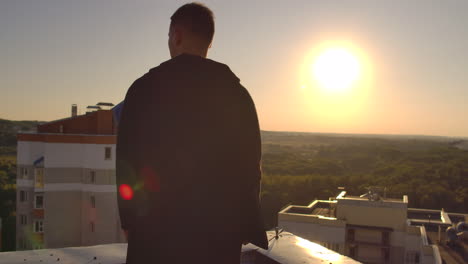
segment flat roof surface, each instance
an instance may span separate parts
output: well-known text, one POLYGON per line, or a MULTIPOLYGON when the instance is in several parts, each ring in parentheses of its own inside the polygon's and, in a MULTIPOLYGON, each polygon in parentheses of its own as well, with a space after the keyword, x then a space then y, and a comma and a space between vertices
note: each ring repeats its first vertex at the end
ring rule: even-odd
MULTIPOLYGON (((108 244, 85 247, 76 247, 53 249, 30 250, 26 251, 6 252, 0 253, 0 263, 10 264, 39 263, 54 263, 71 264, 84 263, 95 264, 99 263, 104 264, 120 264, 125 263, 125 259, 127 248, 127 244, 108 244)), ((268 237, 270 241, 268 250, 261 249, 251 244, 246 245, 242 247, 242 254, 248 255, 252 253, 259 254, 278 263, 299 264, 307 263, 314 264, 332 263, 335 264, 349 264, 360 263, 350 258, 337 253, 324 247, 286 232, 280 233, 279 238, 275 239, 275 231, 267 231, 268 237)), ((257 263, 247 258, 243 258, 240 263, 257 263)))
MULTIPOLYGON (((369 201, 369 198, 367 197, 363 197, 350 195, 347 195, 338 199, 352 200, 367 201, 369 201)), ((391 202, 404 203, 404 201, 403 199, 387 198, 379 197, 380 201, 387 202, 391 202)))
POLYGON ((460 240, 459 247, 454 248, 450 247, 445 243, 446 237, 445 230, 442 230, 441 235, 441 243, 438 242, 438 232, 427 232, 428 239, 435 245, 438 247, 441 257, 446 264, 464 264, 468 263, 468 256, 464 257, 462 252, 463 248, 468 251, 468 244, 460 240))
POLYGON ((322 216, 329 217, 335 217, 334 211, 333 211, 331 206, 336 204, 336 202, 332 201, 325 201, 317 200, 307 206, 302 206, 292 205, 285 211, 283 213, 297 214, 312 215, 322 216))
POLYGON ((442 210, 427 209, 413 208, 408 208, 407 214, 407 218, 413 222, 418 223, 420 222, 429 223, 453 224, 457 224, 459 222, 463 221, 467 221, 468 217, 468 214, 457 213, 443 212, 442 214, 442 210), (444 220, 442 220, 442 215, 444 215, 444 220))
POLYGON ((277 240, 275 237, 275 232, 271 231, 267 232, 269 241, 269 250, 261 249, 250 244, 244 246, 242 250, 243 252, 247 251, 251 248, 261 254, 279 263, 298 264, 308 263, 313 264, 333 263, 334 264, 348 264, 361 263, 357 261, 328 249, 318 244, 294 235, 288 232, 282 232, 277 240))
POLYGON ((441 215, 440 211, 438 212, 427 212, 421 211, 415 212, 417 211, 412 211, 408 210, 407 214, 407 218, 409 219, 428 220, 441 221, 441 215))
POLYGON ((467 214, 451 213, 447 213, 451 221, 454 223, 462 222, 462 221, 466 222, 468 220, 468 216, 467 214))
POLYGON ((312 213, 314 215, 319 215, 329 217, 335 217, 335 216, 330 208, 312 208, 314 209, 312 213))

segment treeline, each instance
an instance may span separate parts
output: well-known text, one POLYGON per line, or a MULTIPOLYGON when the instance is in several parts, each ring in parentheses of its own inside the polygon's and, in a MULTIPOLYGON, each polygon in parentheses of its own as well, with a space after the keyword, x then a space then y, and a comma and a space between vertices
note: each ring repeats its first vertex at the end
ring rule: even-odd
POLYGON ((15 156, 4 156, 0 155, 0 217, 2 220, 2 251, 11 251, 15 250, 16 221, 16 160, 15 156))
POLYGON ((409 198, 409 207, 436 209, 443 208, 447 211, 468 213, 468 151, 457 148, 448 138, 437 138, 433 139, 397 137, 393 138, 330 136, 322 136, 290 133, 289 136, 279 135, 282 139, 276 140, 271 134, 267 136, 269 142, 263 145, 263 159, 262 206, 268 229, 276 225, 277 212, 290 203, 306 205, 315 199, 326 199, 337 196, 337 187, 345 187, 349 194, 358 195, 365 193, 369 186, 387 187, 387 197, 401 198, 405 193, 409 198), (299 144, 298 137, 309 144, 299 144))
POLYGON ((38 121, 13 121, 2 119, 0 119, 0 217, 2 220, 2 251, 10 251, 15 250, 16 220, 16 149, 17 141, 16 136, 19 131, 35 131, 37 124, 42 123, 38 121))
MULTIPOLYGON (((285 132, 272 132, 262 131, 263 150, 262 163, 263 176, 262 185, 262 209, 267 228, 273 228, 277 223, 277 212, 289 204, 308 204, 316 199, 327 199, 338 194, 338 187, 345 187, 349 194, 358 195, 365 193, 368 186, 377 186, 386 187, 388 197, 400 198, 405 194, 409 196, 409 207, 436 209, 443 208, 447 211, 468 213, 468 151, 456 147, 466 143, 464 140, 439 137, 423 137, 343 135, 285 132)), ((14 250, 15 230, 16 133, 20 130, 25 131, 34 130, 39 121, 10 121, 0 119, 0 216, 3 220, 3 234, 4 241, 3 250, 14 250)))
POLYGON ((32 131, 36 130, 37 125, 43 122, 37 121, 15 121, 0 119, 0 155, 16 155, 16 146, 17 142, 16 138, 18 131, 32 131))

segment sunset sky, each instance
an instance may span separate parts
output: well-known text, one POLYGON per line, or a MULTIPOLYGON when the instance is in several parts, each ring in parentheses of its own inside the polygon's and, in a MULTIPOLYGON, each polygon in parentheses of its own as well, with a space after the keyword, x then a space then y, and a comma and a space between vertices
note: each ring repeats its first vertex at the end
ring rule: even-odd
MULTIPOLYGON (((405 134, 459 136, 468 137, 468 1, 391 0, 328 1, 218 1, 203 1, 215 13, 216 33, 208 58, 228 64, 251 94, 256 104, 262 130, 381 134, 405 134), (354 57, 359 64, 359 77, 345 90, 331 90, 318 83, 311 70, 318 57, 330 48, 343 49, 354 57)), ((167 38, 170 15, 186 1, 160 1, 92 0, 88 1, 48 0, 1 0, 0 5, 0 118, 16 120, 41 120, 48 121, 69 116, 72 103, 77 104, 82 114, 87 106, 100 102, 119 103, 134 80, 169 58, 167 38)))

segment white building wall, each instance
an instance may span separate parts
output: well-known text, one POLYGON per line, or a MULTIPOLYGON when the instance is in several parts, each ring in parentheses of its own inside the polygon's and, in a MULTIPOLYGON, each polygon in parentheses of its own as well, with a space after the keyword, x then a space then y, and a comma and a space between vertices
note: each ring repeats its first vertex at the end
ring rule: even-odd
POLYGON ((381 230, 369 229, 358 229, 356 230, 355 231, 355 240, 358 241, 363 241, 373 243, 377 243, 377 244, 381 243, 382 239, 382 232, 381 230))
POLYGON ((47 143, 45 149, 45 168, 82 168, 84 164, 84 144, 66 143, 47 143))
POLYGON ((408 234, 406 237, 406 248, 405 246, 406 251, 421 252, 422 245, 421 240, 421 235, 415 234, 408 234))
POLYGON ((34 161, 35 161, 42 156, 44 156, 44 149, 45 151, 44 145, 46 145, 42 142, 19 141, 18 141, 17 152, 17 164, 20 165, 32 165, 34 161))
POLYGON ((407 236, 408 236, 406 232, 396 231, 392 231, 394 232, 390 232, 390 245, 394 247, 405 247, 407 244, 407 239, 406 241, 407 236))
POLYGON ((32 220, 30 213, 32 209, 33 189, 34 184, 32 166, 37 159, 44 156, 45 180, 49 176, 59 176, 44 184, 44 242, 46 247, 57 247, 86 245, 107 243, 124 242, 124 237, 122 233, 118 219, 118 211, 116 197, 117 190, 114 177, 116 150, 115 144, 50 143, 27 141, 18 141, 17 165, 30 167, 28 179, 18 178, 17 183, 20 188, 28 187, 31 191, 28 204, 28 223, 32 220), (87 169, 96 170, 96 183, 91 183, 81 177, 74 179, 74 170, 81 171, 87 169), (96 209, 90 209, 90 193, 94 194, 97 204, 96 209), (111 148, 110 158, 106 160, 105 153, 106 146, 111 148), (90 221, 95 223, 95 232, 90 231, 90 221), (48 175, 49 170, 60 171, 57 173, 48 175), (101 179, 104 173, 106 177, 101 179))
POLYGON ((310 223, 293 222, 287 221, 279 221, 279 227, 298 236, 299 236, 314 242, 323 242, 339 244, 345 244, 345 227, 339 227, 327 226, 318 224, 310 223))
POLYGON ((115 144, 88 144, 66 143, 47 143, 45 147, 45 167, 50 168, 82 168, 105 169, 115 169, 115 144), (105 159, 105 147, 111 147, 111 159, 105 159))
POLYGON ((357 259, 364 262, 365 263, 383 263, 382 257, 382 253, 380 249, 373 246, 359 245, 359 247, 357 251, 357 259))
POLYGON ((110 144, 106 145, 102 144, 84 144, 85 151, 84 168, 105 169, 115 169, 116 163, 115 164, 116 151, 115 153, 116 148, 116 144, 110 144), (111 158, 107 160, 105 158, 105 148, 110 146, 111 150, 111 158))

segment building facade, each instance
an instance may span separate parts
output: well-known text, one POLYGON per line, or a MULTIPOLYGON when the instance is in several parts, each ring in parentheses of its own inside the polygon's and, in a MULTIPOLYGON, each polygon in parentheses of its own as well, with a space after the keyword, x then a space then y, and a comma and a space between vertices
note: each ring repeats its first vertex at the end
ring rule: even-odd
POLYGON ((47 123, 38 126, 37 133, 18 133, 17 164, 17 231, 16 242, 18 250, 45 248, 57 248, 75 246, 87 246, 101 244, 123 242, 125 239, 120 226, 117 204, 117 191, 115 179, 115 155, 116 131, 110 110, 99 110, 79 116, 74 112, 72 117, 47 123))
POLYGON ((291 205, 279 212, 278 217, 278 225, 288 231, 320 244, 335 251, 365 263, 442 263, 437 247, 429 244, 427 239, 425 227, 412 225, 407 216, 407 210, 408 199, 406 195, 401 199, 389 199, 381 197, 376 194, 371 194, 364 196, 350 196, 344 191, 334 199, 326 200, 317 200, 306 206, 291 205))

